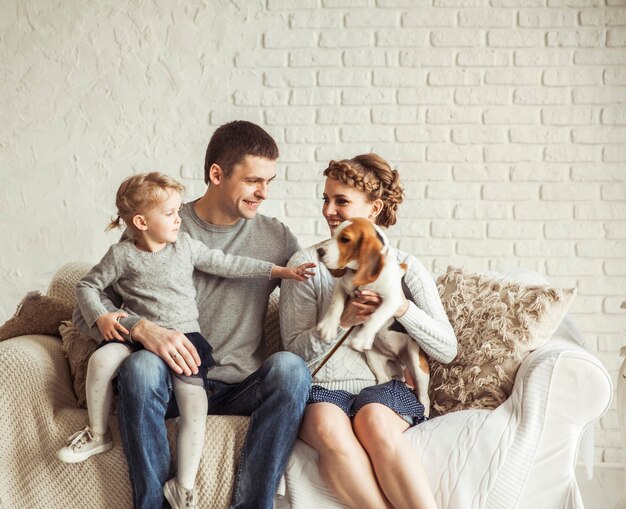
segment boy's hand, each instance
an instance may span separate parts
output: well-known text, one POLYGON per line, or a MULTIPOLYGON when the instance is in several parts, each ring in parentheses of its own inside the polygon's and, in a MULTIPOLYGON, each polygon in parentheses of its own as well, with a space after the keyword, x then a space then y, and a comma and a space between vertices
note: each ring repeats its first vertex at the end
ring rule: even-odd
POLYGON ((311 269, 317 266, 317 264, 308 262, 309 263, 304 263, 299 266, 291 268, 279 266, 273 266, 271 274, 272 278, 289 279, 300 281, 307 280, 316 273, 311 269))
POLYGON ((128 316, 125 312, 121 311, 115 312, 108 312, 100 316, 96 321, 97 328, 106 341, 116 339, 121 341, 125 341, 118 331, 128 335, 129 331, 117 320, 128 316))

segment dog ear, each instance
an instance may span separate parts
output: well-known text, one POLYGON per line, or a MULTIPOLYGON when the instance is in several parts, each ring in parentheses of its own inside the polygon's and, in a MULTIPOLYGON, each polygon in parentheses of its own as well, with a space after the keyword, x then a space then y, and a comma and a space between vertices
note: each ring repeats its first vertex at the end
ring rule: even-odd
POLYGON ((353 279, 353 283, 355 287, 362 286, 371 283, 377 279, 384 265, 384 258, 381 251, 382 245, 380 241, 374 236, 368 236, 363 239, 360 247, 359 260, 359 267, 353 279))

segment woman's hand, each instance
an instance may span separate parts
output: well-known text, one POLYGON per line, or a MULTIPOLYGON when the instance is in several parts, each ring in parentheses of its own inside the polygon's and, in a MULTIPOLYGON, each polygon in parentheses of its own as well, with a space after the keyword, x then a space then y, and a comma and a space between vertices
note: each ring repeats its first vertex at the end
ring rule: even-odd
MULTIPOLYGON (((368 290, 356 290, 353 298, 349 298, 346 304, 339 324, 344 328, 348 328, 353 326, 362 324, 369 319, 370 315, 375 312, 382 302, 382 299, 379 294, 368 290)), ((394 314, 394 318, 399 318, 408 310, 409 302, 404 295, 402 295, 403 303, 394 314)))
POLYGON ((345 306, 341 317, 340 324, 343 328, 347 328, 364 323, 369 317, 382 303, 382 299, 379 294, 368 290, 356 290, 354 296, 349 298, 345 306))

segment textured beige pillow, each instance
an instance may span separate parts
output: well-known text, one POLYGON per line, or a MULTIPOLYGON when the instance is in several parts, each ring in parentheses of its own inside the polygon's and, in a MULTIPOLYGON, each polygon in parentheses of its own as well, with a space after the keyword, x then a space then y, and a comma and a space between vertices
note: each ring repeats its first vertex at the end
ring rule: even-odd
POLYGON ((57 298, 65 302, 73 308, 75 304, 75 287, 79 280, 86 275, 91 268, 93 264, 89 264, 84 262, 69 262, 62 266, 53 277, 47 291, 48 296, 57 298))
POLYGON ((97 346, 97 342, 88 337, 73 327, 71 321, 64 321, 59 328, 62 339, 62 347, 66 354, 70 367, 74 391, 79 405, 86 408, 86 395, 85 388, 88 362, 91 355, 95 350, 97 346))
POLYGON ((548 341, 564 317, 576 294, 576 289, 559 289, 543 285, 529 285, 497 279, 449 267, 446 274, 437 280, 440 296, 458 340, 458 354, 454 361, 446 365, 430 359, 431 374, 430 389, 434 415, 441 415, 453 411, 474 408, 494 409, 510 397, 516 372, 525 356, 548 341))
POLYGON ((34 334, 59 335, 58 327, 63 320, 69 320, 72 315, 72 306, 59 299, 42 295, 38 292, 30 292, 24 298, 19 305, 14 316, 12 317, 0 327, 0 341, 23 335, 34 334))

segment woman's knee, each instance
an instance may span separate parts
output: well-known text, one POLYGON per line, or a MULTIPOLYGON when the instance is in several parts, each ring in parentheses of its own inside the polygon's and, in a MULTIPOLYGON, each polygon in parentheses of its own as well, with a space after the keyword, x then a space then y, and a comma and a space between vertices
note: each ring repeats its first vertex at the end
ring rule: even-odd
POLYGON ((327 451, 335 453, 340 453, 349 449, 349 444, 354 441, 353 431, 349 418, 337 407, 329 403, 319 403, 308 406, 302 423, 300 435, 302 439, 318 451, 327 451))
POLYGON ((353 420, 353 425, 356 437, 366 450, 371 451, 373 448, 385 450, 392 450, 408 424, 394 412, 387 407, 381 404, 374 403, 366 405, 359 410, 353 420))

